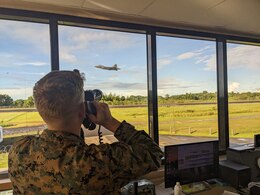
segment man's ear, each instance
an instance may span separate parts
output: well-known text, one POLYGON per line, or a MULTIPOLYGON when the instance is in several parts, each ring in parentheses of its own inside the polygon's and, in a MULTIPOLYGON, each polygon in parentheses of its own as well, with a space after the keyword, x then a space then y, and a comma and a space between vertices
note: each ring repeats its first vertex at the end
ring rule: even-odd
POLYGON ((79 118, 83 120, 85 118, 86 114, 85 107, 85 103, 82 102, 79 107, 79 111, 78 114, 79 118))

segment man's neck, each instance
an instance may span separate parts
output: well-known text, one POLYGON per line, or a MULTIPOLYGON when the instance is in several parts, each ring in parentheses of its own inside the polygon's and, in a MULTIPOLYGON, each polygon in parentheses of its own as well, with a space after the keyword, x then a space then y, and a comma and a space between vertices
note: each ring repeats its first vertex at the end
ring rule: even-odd
POLYGON ((78 124, 72 124, 74 123, 67 124, 56 122, 55 123, 51 124, 53 123, 47 123, 47 128, 50 130, 62 131, 72 133, 78 136, 80 136, 80 132, 81 126, 78 124))

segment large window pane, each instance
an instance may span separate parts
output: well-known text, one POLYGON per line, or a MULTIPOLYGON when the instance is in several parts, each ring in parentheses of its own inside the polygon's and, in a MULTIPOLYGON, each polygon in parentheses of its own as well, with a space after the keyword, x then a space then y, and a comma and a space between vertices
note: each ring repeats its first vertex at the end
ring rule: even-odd
POLYGON ((158 105, 160 145, 164 145, 199 141, 217 139, 218 134, 217 113, 217 101, 216 62, 215 42, 180 38, 157 36, 158 71, 158 105))
POLYGON ((7 169, 7 154, 8 150, 14 141, 20 138, 22 135, 35 134, 44 128, 44 123, 35 108, 32 96, 32 89, 36 81, 37 81, 44 75, 50 71, 50 63, 49 28, 47 24, 41 24, 21 22, 0 20, 0 99, 0 124, 3 128, 4 139, 2 143, 0 143, 0 169, 7 169))
POLYGON ((228 43, 227 46, 228 77, 228 83, 229 115, 229 129, 230 139, 231 145, 244 144, 253 143, 254 134, 260 134, 260 67, 260 46, 244 45, 240 44, 228 43))
MULTIPOLYGON (((103 101, 109 104, 112 114, 119 120, 125 120, 131 123, 138 129, 142 129, 148 132, 148 120, 147 97, 147 83, 146 42, 146 36, 142 34, 137 34, 85 28, 62 26, 60 24, 59 29, 60 57, 60 70, 69 70, 78 69, 86 75, 85 89, 99 89, 103 91, 104 95, 103 101), (120 70, 107 70, 114 66, 115 63, 120 70), (105 65, 105 69, 101 67, 105 65)), ((88 143, 97 141, 96 137, 92 140, 88 140, 88 143)), ((103 129, 103 134, 109 133, 103 129)), ((96 133, 92 133, 92 135, 97 135, 96 133)))

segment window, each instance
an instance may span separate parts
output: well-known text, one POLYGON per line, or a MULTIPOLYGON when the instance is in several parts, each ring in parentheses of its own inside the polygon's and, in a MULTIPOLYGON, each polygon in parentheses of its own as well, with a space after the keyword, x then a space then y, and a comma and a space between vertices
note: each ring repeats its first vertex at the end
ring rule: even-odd
MULTIPOLYGON (((59 32, 60 56, 60 70, 72 70, 76 68, 85 73, 86 80, 85 83, 85 89, 100 89, 104 92, 103 101, 109 104, 113 116, 120 120, 125 120, 131 123, 138 129, 148 131, 148 119, 147 96, 147 82, 146 41, 146 36, 142 34, 129 33, 95 29, 66 26, 59 25, 59 32), (114 66, 117 65, 118 70, 114 66)), ((87 141, 96 143, 97 139, 95 138, 87 141)), ((106 134, 105 130, 102 134, 106 134)), ((84 134, 88 133, 86 130, 84 134)))
POLYGON ((50 61, 49 28, 47 24, 41 24, 4 20, 0 20, 0 71, 0 124, 3 128, 4 139, 2 143, 0 143, 0 169, 7 169, 7 153, 10 147, 15 140, 19 139, 22 135, 35 134, 40 130, 44 129, 44 123, 35 108, 32 96, 32 89, 36 81, 37 81, 44 75, 50 71, 50 61))
POLYGON ((200 141, 207 140, 217 139, 218 134, 217 111, 217 93, 216 70, 216 59, 215 42, 211 41, 197 40, 159 36, 157 38, 157 48, 158 95, 159 136, 160 144, 161 146, 165 145, 200 141))
MULTIPOLYGON (((60 70, 67 70, 78 69, 86 74, 85 89, 101 89, 104 94, 103 100, 109 104, 113 115, 120 120, 126 120, 136 126, 137 129, 143 129, 148 133, 147 70, 146 35, 139 32, 135 33, 112 31, 116 27, 104 27, 108 30, 85 28, 85 24, 80 23, 81 27, 66 26, 63 24, 74 25, 74 22, 62 21, 59 26, 59 44, 60 70), (120 70, 116 70, 115 63, 120 70)), ((217 139, 218 135, 217 113, 216 60, 215 41, 210 41, 161 36, 157 36, 157 64, 159 119, 160 146, 179 142, 193 142, 200 140, 217 139)), ((50 40, 48 24, 23 22, 0 19, 0 125, 4 130, 4 140, 0 145, 0 151, 6 152, 14 140, 25 134, 35 134, 46 126, 34 108, 32 96, 32 88, 36 81, 51 70, 50 61, 50 40)), ((259 47, 250 45, 228 43, 228 51, 229 121, 231 144, 251 143, 254 134, 260 133, 259 126, 259 66, 259 47)), ((7 168, 6 154, 0 154, 0 168, 7 168)), ((45 18, 39 19, 31 15, 30 21, 39 22, 46 22, 45 18)), ((10 12, 10 16, 0 16, 11 19, 20 19, 20 16, 14 16, 10 12)), ((138 29, 148 30, 145 26, 137 25, 138 29)), ((94 28, 98 28, 98 23, 90 25, 94 28)), ((53 17, 52 13, 43 17, 53 17)), ((74 18, 79 21, 83 21, 80 17, 74 18)), ((131 29, 119 29, 122 31, 127 30, 132 31, 131 29)), ((110 25, 110 20, 104 25, 110 25)), ((25 11, 26 15, 32 14, 25 11)), ((70 16, 66 17, 70 21, 70 16)))
POLYGON ((260 134, 260 67, 260 47, 258 46, 247 45, 231 43, 227 43, 227 55, 228 77, 228 89, 229 111, 229 127, 230 145, 243 144, 253 143, 254 134, 260 134))

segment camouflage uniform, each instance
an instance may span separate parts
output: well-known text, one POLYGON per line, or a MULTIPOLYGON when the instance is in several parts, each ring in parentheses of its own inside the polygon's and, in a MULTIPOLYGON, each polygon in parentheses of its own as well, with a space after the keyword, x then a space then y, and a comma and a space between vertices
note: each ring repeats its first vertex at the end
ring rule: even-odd
POLYGON ((32 136, 28 136, 15 143, 9 153, 9 175, 13 185, 13 190, 14 194, 102 194, 118 194, 120 188, 131 180, 156 169, 160 166, 160 160, 162 156, 162 152, 156 143, 143 131, 136 131, 134 127, 124 121, 116 131, 114 136, 120 141, 110 144, 92 145, 86 145, 83 139, 71 133, 59 131, 46 130, 38 137, 32 136))

